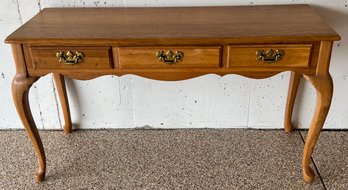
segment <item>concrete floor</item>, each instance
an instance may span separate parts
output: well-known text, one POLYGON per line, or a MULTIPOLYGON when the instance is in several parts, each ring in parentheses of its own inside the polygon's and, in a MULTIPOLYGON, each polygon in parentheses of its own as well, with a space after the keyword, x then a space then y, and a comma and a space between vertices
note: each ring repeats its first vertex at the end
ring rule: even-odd
POLYGON ((303 183, 301 172, 301 162, 303 142, 306 132, 296 131, 290 134, 286 134, 281 130, 220 129, 215 130, 203 129, 152 130, 78 130, 69 135, 64 135, 62 131, 40 131, 47 157, 47 179, 42 183, 38 184, 34 183, 33 176, 37 161, 31 145, 26 136, 24 131, 0 131, 0 189, 123 189, 257 189, 339 189, 348 190, 348 131, 323 131, 315 150, 313 158, 317 169, 320 173, 312 184, 303 183))

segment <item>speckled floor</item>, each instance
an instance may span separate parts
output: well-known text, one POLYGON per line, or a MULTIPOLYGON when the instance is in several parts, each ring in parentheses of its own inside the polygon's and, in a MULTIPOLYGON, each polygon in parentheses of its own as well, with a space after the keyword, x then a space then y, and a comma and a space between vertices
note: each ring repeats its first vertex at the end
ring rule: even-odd
POLYGON ((69 135, 64 135, 62 131, 40 131, 47 157, 48 164, 46 181, 39 184, 34 183, 33 176, 37 161, 31 145, 26 136, 24 131, 0 131, 0 189, 123 189, 242 189, 341 189, 348 190, 348 131, 323 131, 319 141, 313 158, 320 174, 312 184, 303 183, 301 172, 301 160, 303 144, 302 137, 307 133, 296 131, 290 134, 286 134, 281 130, 220 129, 213 130, 205 129, 151 130, 143 130, 78 130, 69 135))

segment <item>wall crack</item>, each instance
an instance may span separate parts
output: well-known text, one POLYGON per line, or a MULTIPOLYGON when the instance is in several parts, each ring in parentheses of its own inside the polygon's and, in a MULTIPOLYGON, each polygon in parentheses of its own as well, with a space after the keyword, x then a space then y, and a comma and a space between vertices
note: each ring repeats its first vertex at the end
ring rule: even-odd
POLYGON ((17 11, 19 16, 20 23, 23 24, 22 16, 21 13, 20 9, 19 2, 20 1, 16 0, 17 7, 17 11))
POLYGON ((61 115, 60 112, 58 102, 56 91, 55 82, 54 84, 53 79, 51 76, 51 81, 53 89, 53 91, 55 102, 57 112, 58 116, 58 121, 61 129, 63 128, 62 123, 60 116, 61 115))
POLYGON ((40 116, 40 120, 42 125, 42 129, 45 129, 43 117, 41 107, 39 101, 40 103, 39 98, 37 91, 37 87, 35 84, 34 87, 35 99, 38 106, 40 116))

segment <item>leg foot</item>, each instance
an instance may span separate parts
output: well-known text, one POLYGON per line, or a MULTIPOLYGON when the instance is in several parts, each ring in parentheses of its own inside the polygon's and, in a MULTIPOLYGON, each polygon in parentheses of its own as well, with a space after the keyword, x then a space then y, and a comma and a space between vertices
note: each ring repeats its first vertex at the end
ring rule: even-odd
POLYGON ((312 169, 308 166, 308 167, 303 166, 302 169, 303 178, 306 183, 308 183, 313 182, 315 178, 315 174, 312 169))
POLYGON ((36 171, 35 174, 35 181, 38 182, 42 182, 45 178, 45 169, 39 167, 36 171))
POLYGON ((312 119, 308 134, 306 138, 303 154, 302 167, 304 181, 309 182, 313 182, 315 174, 309 165, 311 161, 311 156, 313 152, 315 146, 318 139, 328 113, 331 103, 332 96, 333 90, 333 86, 332 79, 329 73, 325 75, 317 76, 304 76, 310 83, 312 83, 316 90, 316 94, 317 94, 315 111, 312 119))
POLYGON ((292 124, 293 123, 286 123, 288 124, 284 124, 284 129, 286 133, 291 133, 292 132, 294 128, 292 124))
POLYGON ((27 134, 33 146, 38 159, 38 167, 35 176, 36 181, 43 181, 45 177, 46 165, 46 158, 44 150, 37 128, 32 116, 29 104, 28 95, 31 85, 39 78, 35 77, 28 77, 25 75, 18 74, 13 78, 12 88, 12 92, 15 105, 19 116, 25 128, 27 134))

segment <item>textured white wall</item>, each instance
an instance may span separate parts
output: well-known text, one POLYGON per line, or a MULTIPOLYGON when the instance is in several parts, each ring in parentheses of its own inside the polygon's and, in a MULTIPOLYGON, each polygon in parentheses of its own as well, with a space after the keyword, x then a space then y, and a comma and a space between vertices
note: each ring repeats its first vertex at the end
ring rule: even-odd
MULTIPOLYGON (((184 127, 197 128, 215 128, 238 127, 265 128, 282 128, 283 117, 289 77, 289 73, 285 72, 271 78, 260 80, 254 80, 235 75, 220 77, 213 75, 208 75, 184 81, 170 82, 156 81, 130 75, 121 77, 107 76, 88 81, 79 81, 67 80, 67 85, 74 127, 81 128, 129 128, 147 126, 162 128, 180 128, 184 127)), ((205 0, 106 0, 102 1, 82 0, 2 0, 0 8, 0 41, 3 42, 5 37, 36 14, 41 9, 47 7, 112 7, 119 6, 123 7, 142 6, 214 6, 219 5, 282 4, 305 3, 311 4, 319 13, 341 36, 342 40, 334 44, 331 69, 335 87, 333 102, 325 127, 331 129, 348 128, 348 40, 348 0, 217 0, 213 1, 205 0)), ((51 75, 39 79, 30 92, 32 112, 39 128, 44 129, 61 129, 63 121, 51 75)), ((23 128, 15 111, 11 96, 11 81, 15 73, 14 65, 9 45, 0 43, 0 129, 23 128)), ((295 109, 294 120, 296 125, 301 128, 307 128, 313 113, 315 101, 314 90, 308 83, 302 81, 295 109)))

